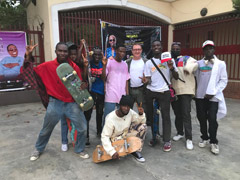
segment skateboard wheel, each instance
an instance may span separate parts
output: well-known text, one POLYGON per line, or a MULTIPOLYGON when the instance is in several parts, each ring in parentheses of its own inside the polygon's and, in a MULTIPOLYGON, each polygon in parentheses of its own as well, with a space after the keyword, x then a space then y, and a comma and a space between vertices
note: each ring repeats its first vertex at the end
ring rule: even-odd
POLYGON ((88 99, 91 100, 92 100, 92 97, 90 95, 88 99))
POLYGON ((75 75, 78 73, 75 71, 71 72, 75 75))
POLYGON ((64 77, 61 79, 65 82, 67 79, 68 78, 64 77))
POLYGON ((81 102, 80 107, 83 108, 84 104, 82 103, 81 102))

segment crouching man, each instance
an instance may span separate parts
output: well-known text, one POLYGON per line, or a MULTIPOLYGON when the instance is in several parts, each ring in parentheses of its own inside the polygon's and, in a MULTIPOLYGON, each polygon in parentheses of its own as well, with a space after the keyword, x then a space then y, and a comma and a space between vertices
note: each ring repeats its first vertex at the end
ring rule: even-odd
POLYGON ((142 145, 140 149, 136 152, 132 153, 136 160, 140 162, 145 162, 145 160, 141 154, 141 149, 142 151, 143 144, 147 130, 145 113, 141 105, 138 108, 138 114, 129 107, 132 107, 133 101, 130 95, 123 95, 121 98, 118 109, 113 111, 109 114, 107 115, 104 127, 101 136, 102 145, 107 153, 112 156, 113 159, 119 159, 119 155, 116 151, 112 145, 112 142, 122 139, 125 137, 129 137, 134 136, 139 137, 142 141, 142 145))

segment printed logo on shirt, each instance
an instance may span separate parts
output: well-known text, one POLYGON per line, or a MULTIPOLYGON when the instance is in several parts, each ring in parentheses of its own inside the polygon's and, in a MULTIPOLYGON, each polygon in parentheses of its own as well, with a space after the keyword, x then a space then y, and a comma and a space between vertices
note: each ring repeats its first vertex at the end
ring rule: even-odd
POLYGON ((100 78, 102 74, 102 68, 98 69, 96 68, 91 68, 91 71, 92 77, 96 77, 100 78))
POLYGON ((206 66, 202 66, 204 67, 200 67, 200 71, 203 72, 208 72, 212 70, 212 67, 206 66))
MULTIPOLYGON (((161 68, 166 69, 166 68, 167 67, 162 64, 158 64, 160 65, 156 65, 160 68, 161 70, 161 68)), ((156 69, 155 65, 154 68, 153 66, 151 70, 153 73, 156 69)))

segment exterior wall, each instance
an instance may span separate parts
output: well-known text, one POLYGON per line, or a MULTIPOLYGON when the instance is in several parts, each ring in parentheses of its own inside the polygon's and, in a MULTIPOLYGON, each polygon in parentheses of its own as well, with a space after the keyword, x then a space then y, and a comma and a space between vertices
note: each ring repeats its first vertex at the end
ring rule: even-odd
POLYGON ((224 13, 229 12, 234 10, 232 6, 232 0, 181 0, 171 3, 171 19, 173 24, 180 23, 181 23, 185 21, 189 21, 201 18, 203 18, 200 14, 201 9, 203 8, 207 8, 208 10, 208 12, 206 16, 204 17, 207 17, 224 13))
MULTIPOLYGON (((59 40, 58 17, 58 11, 74 9, 78 8, 99 7, 103 6, 106 7, 114 7, 126 9, 138 12, 156 19, 161 20, 170 24, 174 24, 186 21, 190 21, 196 19, 201 18, 200 13, 201 9, 205 7, 208 9, 207 17, 210 16, 223 13, 232 11, 232 0, 181 0, 175 1, 171 3, 161 1, 153 0, 88 0, 42 0, 37 2, 37 6, 35 6, 31 3, 28 8, 28 22, 30 26, 37 23, 40 21, 44 22, 44 41, 45 57, 46 61, 54 58, 55 54, 54 50, 56 44, 59 40)), ((172 34, 173 26, 169 28, 169 46, 172 42, 172 34)))
POLYGON ((50 33, 50 24, 49 13, 48 8, 49 10, 48 4, 48 0, 40 0, 42 1, 37 1, 37 6, 34 6, 31 2, 27 9, 27 17, 28 23, 31 27, 32 25, 36 26, 39 26, 40 28, 39 24, 44 23, 44 32, 43 30, 44 36, 44 44, 45 60, 48 61, 54 58, 56 56, 52 56, 51 53, 54 49, 51 45, 51 40, 52 36, 50 33))

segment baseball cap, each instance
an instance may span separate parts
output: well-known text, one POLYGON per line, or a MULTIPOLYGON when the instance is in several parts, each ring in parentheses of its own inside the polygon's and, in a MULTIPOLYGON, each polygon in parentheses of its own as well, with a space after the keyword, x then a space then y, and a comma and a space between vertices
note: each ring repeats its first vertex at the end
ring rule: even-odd
POLYGON ((202 48, 203 48, 208 45, 213 46, 215 46, 213 41, 209 40, 207 40, 203 43, 202 48))
POLYGON ((172 59, 171 54, 170 52, 165 52, 161 54, 161 63, 167 62, 168 61, 172 59))

